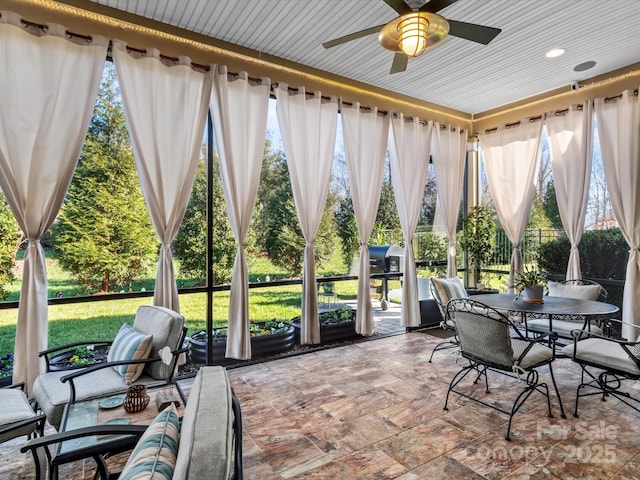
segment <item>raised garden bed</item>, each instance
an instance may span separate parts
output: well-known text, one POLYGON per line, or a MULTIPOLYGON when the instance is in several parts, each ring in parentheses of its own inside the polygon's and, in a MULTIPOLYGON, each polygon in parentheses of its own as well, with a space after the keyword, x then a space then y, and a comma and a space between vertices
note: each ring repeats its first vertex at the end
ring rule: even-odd
MULTIPOLYGON (((350 308, 342 308, 340 309, 327 311, 319 313, 321 345, 326 345, 358 339, 363 336, 356 333, 355 327, 356 311, 350 308)), ((300 317, 296 317, 292 320, 292 324, 296 330, 296 344, 300 345, 300 317)))
POLYGON ((13 357, 13 354, 9 354, 5 357, 0 358, 0 387, 4 387, 12 384, 13 357))
POLYGON ((49 371, 55 371, 66 370, 82 368, 97 363, 105 362, 108 354, 109 345, 91 345, 89 346, 82 346, 71 350, 65 351, 57 355, 51 357, 49 363, 49 371))
MULTIPOLYGON (((251 331, 251 345, 252 359, 261 359, 287 352, 293 349, 295 343, 294 328, 289 322, 280 322, 272 320, 265 322, 252 322, 250 327, 251 331)), ((213 331, 213 343, 212 362, 216 365, 227 365, 239 362, 239 360, 225 357, 227 338, 227 328, 220 328, 213 331)), ((190 360, 196 364, 205 364, 207 359, 206 350, 207 339, 205 330, 192 335, 189 342, 190 360)))

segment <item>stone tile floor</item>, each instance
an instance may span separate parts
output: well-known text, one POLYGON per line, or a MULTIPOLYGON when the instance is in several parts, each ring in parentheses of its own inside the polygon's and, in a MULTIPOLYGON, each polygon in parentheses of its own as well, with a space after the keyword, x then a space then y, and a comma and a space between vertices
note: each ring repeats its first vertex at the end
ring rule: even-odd
MULTIPOLYGON (((557 359, 554 369, 568 416, 561 419, 554 397, 553 418, 546 417, 546 404, 541 395, 533 395, 514 419, 511 442, 504 440, 507 416, 459 397, 451 396, 449 412, 442 409, 449 381, 462 364, 449 350, 437 354, 431 364, 427 362, 431 349, 441 338, 415 331, 263 363, 229 369, 229 376, 242 405, 243 413, 245 478, 258 480, 351 478, 415 480, 426 479, 640 479, 640 414, 614 399, 603 402, 596 396, 582 399, 579 418, 572 417, 574 394, 580 377, 578 368, 568 359, 557 359)), ((21 441, 16 440, 0 446, 0 479, 33 479, 31 460, 18 452, 21 441)), ((492 373, 490 377, 491 394, 485 394, 483 386, 466 385, 467 390, 505 407, 522 389, 517 380, 492 373)), ((92 478, 92 461, 68 465, 60 474, 63 479, 92 478)), ((548 377, 548 370, 541 369, 542 377, 548 377)))

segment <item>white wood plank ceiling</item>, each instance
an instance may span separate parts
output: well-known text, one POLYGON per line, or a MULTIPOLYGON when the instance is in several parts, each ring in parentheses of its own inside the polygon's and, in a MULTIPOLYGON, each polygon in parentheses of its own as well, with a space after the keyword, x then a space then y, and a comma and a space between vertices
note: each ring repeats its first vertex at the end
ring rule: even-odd
MULTIPOLYGON (((319 69, 402 94, 469 113, 478 113, 557 88, 640 62, 640 0, 459 0, 439 12, 444 18, 501 28, 502 32, 487 46, 451 36, 421 56, 410 60, 406 72, 390 75, 389 71, 394 54, 379 45, 375 34, 329 49, 323 49, 322 42, 390 21, 399 15, 382 0, 91 0, 102 4, 319 69), (564 55, 549 60, 544 54, 556 46, 566 50, 564 55), (579 73, 573 67, 588 61, 597 62, 593 68, 579 73)), ((421 7, 425 0, 407 0, 412 7, 421 7)))

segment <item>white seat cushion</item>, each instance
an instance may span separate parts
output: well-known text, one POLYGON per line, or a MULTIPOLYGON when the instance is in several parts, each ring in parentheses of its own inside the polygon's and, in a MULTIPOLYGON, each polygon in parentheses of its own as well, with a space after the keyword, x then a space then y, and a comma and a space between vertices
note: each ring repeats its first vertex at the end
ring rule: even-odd
MULTIPOLYGON (((56 371, 42 374, 37 377, 33 386, 33 396, 46 416, 49 423, 58 429, 61 421, 64 405, 70 401, 70 387, 68 383, 61 383, 60 378, 70 373, 70 371, 56 371)), ((106 396, 126 391, 128 387, 121 375, 113 369, 109 367, 85 375, 75 379, 74 383, 76 387, 76 401, 106 396)), ((143 375, 134 383, 148 385, 161 383, 153 378, 143 375)))
MULTIPOLYGON (((590 338, 577 342, 577 351, 575 357, 579 360, 583 360, 598 365, 629 373, 633 375, 640 375, 640 369, 618 343, 597 338, 590 338)), ((562 348, 562 353, 572 357, 574 356, 574 342, 562 348)))
MULTIPOLYGON (((548 362, 552 358, 553 354, 552 350, 548 346, 535 342, 531 348, 520 362, 519 366, 525 370, 531 367, 539 364, 548 362)), ((512 345, 514 356, 513 358, 516 362, 531 342, 519 339, 512 339, 512 345)))
POLYGON ((563 284, 558 282, 548 281, 548 292, 550 296, 562 297, 597 301, 600 296, 601 289, 600 285, 581 285, 563 284))
MULTIPOLYGON (((4 426, 16 422, 34 417, 36 415, 30 405, 26 395, 21 390, 14 388, 4 388, 0 390, 0 426, 4 426)), ((27 435, 35 430, 35 424, 25 426, 19 430, 0 436, 0 442, 23 435, 27 435)))
MULTIPOLYGON (((552 331, 558 334, 558 336, 565 338, 573 338, 571 334, 572 330, 581 330, 584 322, 569 321, 554 319, 552 321, 552 331)), ((532 320, 527 320, 527 329, 534 332, 543 333, 549 332, 549 319, 534 319, 532 320)), ((602 330, 597 326, 592 324, 589 331, 598 334, 602 334, 602 330)))

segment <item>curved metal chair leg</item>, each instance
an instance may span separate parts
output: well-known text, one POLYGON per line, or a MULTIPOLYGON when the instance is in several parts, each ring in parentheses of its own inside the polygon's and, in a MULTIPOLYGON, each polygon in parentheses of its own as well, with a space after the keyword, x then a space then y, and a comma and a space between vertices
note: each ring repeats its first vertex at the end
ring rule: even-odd
POLYGON ((428 361, 428 363, 432 363, 432 359, 436 351, 441 350, 447 349, 454 348, 458 347, 459 345, 457 341, 449 340, 437 344, 432 351, 428 361))
POLYGON ((476 367, 473 363, 469 365, 464 367, 459 371, 455 375, 451 381, 449 386, 445 400, 445 404, 443 409, 446 411, 448 410, 448 402, 449 396, 451 392, 472 370, 476 369, 476 367))
POLYGON ((563 407, 563 403, 559 392, 553 371, 551 362, 550 364, 549 362, 549 370, 552 382, 558 401, 560 410, 561 418, 566 418, 566 415, 563 407))

